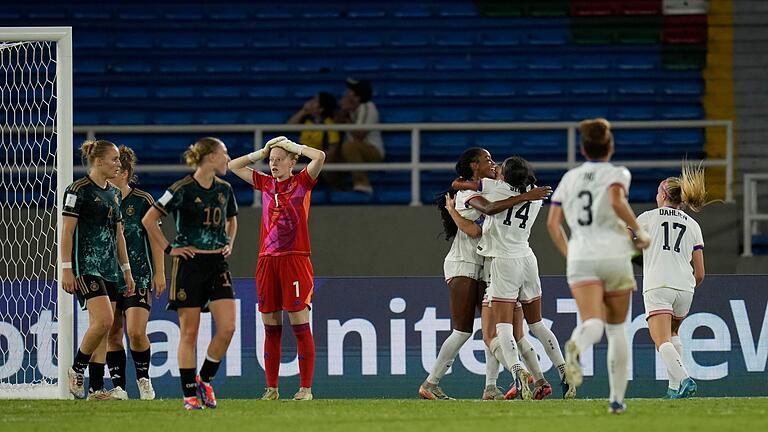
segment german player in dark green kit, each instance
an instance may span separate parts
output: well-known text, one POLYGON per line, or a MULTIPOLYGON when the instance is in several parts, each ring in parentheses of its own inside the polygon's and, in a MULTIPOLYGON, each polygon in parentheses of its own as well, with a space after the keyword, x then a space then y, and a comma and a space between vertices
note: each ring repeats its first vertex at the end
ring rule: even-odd
POLYGON ((84 386, 84 371, 87 366, 90 372, 89 399, 103 400, 111 397, 103 388, 105 353, 100 347, 106 347, 106 335, 113 322, 113 304, 121 295, 118 291, 118 286, 126 286, 125 296, 132 295, 135 287, 128 258, 120 210, 121 200, 120 191, 108 182, 120 172, 119 151, 113 143, 103 140, 88 140, 81 145, 81 152, 89 167, 87 176, 71 184, 63 196, 63 211, 64 227, 61 243, 62 287, 66 292, 76 294, 79 303, 88 310, 89 326, 83 338, 73 364, 68 372, 70 392, 78 399, 86 398, 84 386))
MULTIPOLYGON (((226 259, 231 253, 237 230, 237 206, 231 185, 218 177, 226 174, 229 158, 226 147, 220 139, 207 137, 197 140, 184 154, 186 163, 195 168, 195 172, 174 183, 155 203, 142 220, 154 248, 162 249, 172 257, 168 308, 178 312, 181 333, 178 350, 178 361, 185 409, 194 410, 217 407, 211 382, 228 347, 235 329, 235 302, 231 276, 226 259), (207 349, 207 356, 198 374, 196 374, 196 346, 201 312, 211 311, 216 331, 207 349), (158 226, 160 218, 172 213, 177 227, 175 240, 169 243, 158 226)), ((165 272, 156 268, 155 278, 157 284, 166 283, 158 277, 165 272)))
MULTIPOLYGON (((136 288, 134 294, 118 302, 112 328, 109 333, 106 358, 107 364, 114 387, 111 393, 112 399, 128 399, 126 384, 126 353, 123 345, 124 321, 127 330, 131 353, 134 363, 140 400, 154 400, 155 394, 149 375, 151 359, 150 343, 146 330, 152 303, 153 262, 164 260, 162 249, 151 250, 148 234, 142 224, 142 218, 155 202, 149 193, 130 185, 136 181, 135 175, 136 153, 128 147, 122 145, 118 148, 121 168, 120 173, 111 181, 121 192, 122 202, 121 209, 127 250, 136 288)), ((154 292, 157 297, 161 296, 164 286, 154 292)))

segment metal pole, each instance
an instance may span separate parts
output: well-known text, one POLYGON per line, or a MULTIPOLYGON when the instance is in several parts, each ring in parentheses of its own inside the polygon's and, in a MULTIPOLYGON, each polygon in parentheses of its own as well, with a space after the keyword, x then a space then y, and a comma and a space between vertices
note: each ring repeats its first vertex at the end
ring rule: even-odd
POLYGON ((749 175, 745 175, 743 181, 743 251, 742 256, 747 257, 752 257, 752 248, 751 239, 752 235, 751 222, 751 206, 750 201, 751 195, 751 182, 752 180, 749 175))
POLYGON ((576 166, 576 133, 575 126, 569 126, 567 130, 567 160, 569 169, 576 166))
POLYGON ((412 166, 411 171, 411 199, 410 206, 421 206, 420 187, 420 169, 419 165, 420 159, 420 129, 414 127, 411 131, 411 162, 412 166))
POLYGON ((733 191, 734 163, 733 158, 733 125, 732 121, 729 121, 726 126, 726 160, 727 164, 726 171, 726 191, 725 198, 726 202, 734 202, 733 191))
MULTIPOLYGON (((262 146, 263 138, 263 130, 260 128, 256 128, 254 132, 254 141, 253 150, 256 151, 262 146)), ((261 192, 255 189, 253 191, 253 200, 252 207, 257 208, 262 207, 261 198, 261 192)))

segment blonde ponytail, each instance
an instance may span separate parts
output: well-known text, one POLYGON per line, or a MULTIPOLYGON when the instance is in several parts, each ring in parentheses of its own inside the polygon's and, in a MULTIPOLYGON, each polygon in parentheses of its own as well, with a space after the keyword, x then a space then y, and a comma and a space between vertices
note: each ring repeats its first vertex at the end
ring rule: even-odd
POLYGON ((707 197, 704 168, 700 165, 694 167, 688 164, 684 164, 682 168, 680 177, 671 177, 665 180, 665 192, 669 200, 674 204, 678 205, 683 204, 691 210, 697 212, 705 206, 716 201, 707 201, 707 197))

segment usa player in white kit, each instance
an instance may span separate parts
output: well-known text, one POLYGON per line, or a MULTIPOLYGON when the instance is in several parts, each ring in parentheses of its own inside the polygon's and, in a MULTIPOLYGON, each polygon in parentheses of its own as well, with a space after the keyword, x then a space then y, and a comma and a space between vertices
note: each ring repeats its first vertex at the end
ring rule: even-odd
POLYGON ((588 161, 567 172, 563 177, 553 195, 547 223, 549 233, 560 252, 567 257, 567 279, 573 296, 576 301, 582 321, 574 330, 570 339, 566 344, 566 379, 571 386, 580 386, 583 380, 578 354, 601 340, 604 329, 608 342, 608 365, 610 389, 609 413, 620 413, 626 410, 624 400, 628 379, 628 345, 625 324, 631 293, 636 287, 630 260, 633 251, 632 238, 628 235, 627 226, 634 235, 635 245, 642 249, 649 246, 649 237, 640 227, 626 199, 632 177, 626 168, 613 165, 609 162, 614 152, 614 144, 609 122, 604 119, 585 120, 581 124, 581 151, 588 161), (567 222, 572 236, 569 240, 562 226, 563 218, 567 222))
POLYGON ((643 251, 643 295, 649 331, 659 353, 667 368, 669 379, 669 386, 665 398, 674 399, 692 397, 698 387, 681 363, 682 346, 677 330, 690 309, 695 287, 701 283, 705 275, 703 251, 704 242, 701 230, 697 222, 682 210, 686 207, 696 212, 705 204, 706 194, 703 170, 684 166, 680 177, 669 177, 659 184, 656 199, 659 208, 642 213, 637 219, 642 229, 649 233, 652 245, 643 251), (693 262, 693 273, 690 269, 693 262))
MULTIPOLYGON (((464 223, 482 223, 481 214, 464 203, 466 197, 472 195, 475 191, 457 191, 455 195, 455 207, 452 212, 458 213, 465 221, 452 217, 445 205, 444 198, 438 202, 447 238, 453 238, 452 246, 444 262, 444 275, 450 290, 451 319, 453 330, 441 347, 434 365, 428 377, 419 387, 420 398, 432 400, 441 399, 450 399, 439 386, 439 382, 451 366, 460 348, 472 335, 475 313, 481 303, 485 286, 480 282, 483 258, 477 254, 476 247, 478 242, 479 230, 472 235, 468 235, 462 230, 458 230, 455 222, 464 223)), ((463 179, 477 182, 482 179, 494 176, 494 163, 489 152, 480 148, 470 148, 463 152, 456 165, 456 173, 463 179)), ((496 203, 497 211, 501 211, 532 197, 537 198, 536 193, 541 193, 539 189, 524 196, 513 197, 504 202, 496 203)), ((487 371, 493 382, 492 388, 497 392, 494 374, 498 375, 499 366, 492 355, 487 353, 487 371)), ((497 397, 486 387, 483 397, 492 399, 497 397)))

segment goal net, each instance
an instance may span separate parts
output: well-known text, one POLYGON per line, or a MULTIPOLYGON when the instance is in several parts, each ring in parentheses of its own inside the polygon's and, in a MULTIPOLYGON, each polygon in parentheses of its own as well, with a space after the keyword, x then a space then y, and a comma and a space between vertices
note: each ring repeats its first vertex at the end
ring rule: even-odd
POLYGON ((0 242, 0 398, 67 398, 66 371, 72 361, 72 297, 58 288, 59 273, 58 252, 62 192, 72 179, 71 28, 0 28, 0 242))

